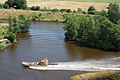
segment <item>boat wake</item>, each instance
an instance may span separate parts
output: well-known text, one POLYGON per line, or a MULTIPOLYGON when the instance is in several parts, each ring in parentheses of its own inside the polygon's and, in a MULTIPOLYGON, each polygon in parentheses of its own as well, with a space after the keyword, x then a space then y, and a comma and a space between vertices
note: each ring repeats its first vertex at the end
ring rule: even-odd
POLYGON ((33 69, 42 70, 68 70, 83 71, 99 71, 114 70, 120 70, 120 65, 119 60, 120 62, 120 57, 116 57, 118 58, 113 58, 98 60, 91 60, 83 61, 69 62, 56 62, 54 63, 58 65, 49 65, 45 67, 40 67, 30 66, 29 68, 33 69))

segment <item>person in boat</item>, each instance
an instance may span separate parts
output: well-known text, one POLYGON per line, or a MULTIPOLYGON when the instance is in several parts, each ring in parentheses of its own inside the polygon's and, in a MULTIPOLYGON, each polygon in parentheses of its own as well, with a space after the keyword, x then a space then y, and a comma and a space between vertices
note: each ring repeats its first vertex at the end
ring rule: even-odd
POLYGON ((47 56, 46 58, 40 61, 39 64, 39 65, 43 66, 47 66, 48 65, 48 61, 47 56))

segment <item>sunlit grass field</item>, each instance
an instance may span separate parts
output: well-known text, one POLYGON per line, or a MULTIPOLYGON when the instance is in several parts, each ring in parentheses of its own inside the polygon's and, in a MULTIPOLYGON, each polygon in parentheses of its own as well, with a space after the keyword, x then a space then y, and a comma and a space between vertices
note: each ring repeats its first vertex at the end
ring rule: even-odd
POLYGON ((14 10, 10 9, 0 9, 0 19, 7 19, 10 17, 8 16, 17 17, 21 14, 29 16, 32 18, 32 16, 37 15, 41 13, 43 19, 41 20, 46 21, 55 20, 64 21, 63 16, 62 16, 64 13, 55 12, 57 13, 52 12, 54 13, 50 12, 46 12, 38 11, 24 10, 16 10, 12 9, 14 10))
MULTIPOLYGON (((48 1, 71 1, 84 2, 92 2, 105 3, 120 3, 120 0, 27 0, 28 4, 29 3, 41 2, 48 1)), ((0 3, 4 3, 6 0, 0 0, 0 3)))
MULTIPOLYGON (((54 9, 54 8, 61 9, 65 9, 78 10, 76 9, 80 8, 86 11, 87 10, 89 6, 94 6, 97 10, 102 11, 100 10, 105 10, 108 5, 108 3, 110 3, 114 2, 119 3, 120 1, 120 0, 27 0, 27 4, 29 7, 36 6, 40 6, 41 8, 45 8, 43 7, 54 9)), ((0 0, 0 3, 3 3, 7 0, 0 0)))
POLYGON ((91 2, 104 3, 119 3, 120 5, 120 0, 56 0, 59 1, 71 1, 84 2, 91 2))

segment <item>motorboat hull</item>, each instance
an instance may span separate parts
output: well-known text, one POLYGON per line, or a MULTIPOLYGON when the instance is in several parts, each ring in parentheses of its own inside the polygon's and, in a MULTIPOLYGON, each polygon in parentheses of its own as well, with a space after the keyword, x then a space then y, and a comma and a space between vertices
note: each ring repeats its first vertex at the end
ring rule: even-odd
POLYGON ((31 67, 29 66, 36 67, 47 67, 49 65, 58 65, 55 63, 50 63, 46 66, 44 65, 40 65, 39 62, 22 62, 23 65, 27 67, 31 67))

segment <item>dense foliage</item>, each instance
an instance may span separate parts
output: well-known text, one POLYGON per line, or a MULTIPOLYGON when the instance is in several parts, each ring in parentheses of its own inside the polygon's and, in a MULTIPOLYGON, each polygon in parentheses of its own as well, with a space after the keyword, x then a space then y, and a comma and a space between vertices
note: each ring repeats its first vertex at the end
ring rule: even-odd
POLYGON ((94 6, 90 6, 88 9, 88 14, 92 14, 95 15, 96 10, 94 6))
POLYGON ((12 32, 8 32, 4 37, 6 39, 8 39, 12 44, 15 40, 16 36, 16 34, 12 32))
POLYGON ((33 6, 32 5, 31 10, 35 10, 36 11, 40 10, 40 7, 38 6, 33 6))
POLYGON ((6 8, 7 9, 13 7, 11 8, 20 9, 26 9, 27 7, 27 1, 25 0, 9 0, 4 3, 4 8, 6 8))
POLYGON ((17 20, 17 18, 13 18, 13 20, 10 16, 9 19, 9 31, 15 33, 23 33, 28 32, 29 29, 31 24, 31 19, 30 18, 23 15, 20 15, 17 20))
POLYGON ((6 39, 8 39, 12 44, 14 42, 16 38, 16 34, 19 33, 24 33, 28 32, 29 29, 31 24, 31 20, 27 17, 23 15, 21 15, 17 18, 13 18, 10 16, 8 20, 9 24, 9 27, 7 32, 4 37, 6 39))
POLYGON ((88 46, 97 48, 107 50, 120 50, 120 25, 113 24, 113 23, 106 18, 105 17, 97 16, 99 17, 83 16, 69 16, 68 18, 67 16, 65 27, 64 25, 64 30, 66 30, 65 37, 66 35, 66 40, 71 40, 78 41, 80 44, 84 46, 88 46))
MULTIPOLYGON (((73 40, 71 41, 76 41, 80 43, 80 45, 85 46, 97 48, 105 50, 109 50, 120 51, 120 22, 119 24, 120 20, 120 19, 117 19, 118 24, 113 24, 115 23, 110 21, 112 20, 109 18, 107 18, 109 14, 109 11, 108 14, 104 11, 102 11, 102 14, 98 16, 80 16, 70 15, 66 16, 66 22, 64 28, 65 32, 66 30, 65 37, 66 35, 66 40, 70 41, 73 40), (105 16, 100 16, 103 15, 105 16)), ((110 6, 109 6, 110 8, 112 7, 110 6)))
POLYGON ((0 4, 0 9, 4 8, 3 7, 3 4, 0 4))
POLYGON ((110 21, 116 24, 119 19, 120 21, 120 10, 119 5, 115 4, 109 4, 108 8, 107 6, 108 10, 108 17, 110 21))
POLYGON ((80 13, 82 13, 82 9, 80 8, 78 8, 77 12, 80 13))

